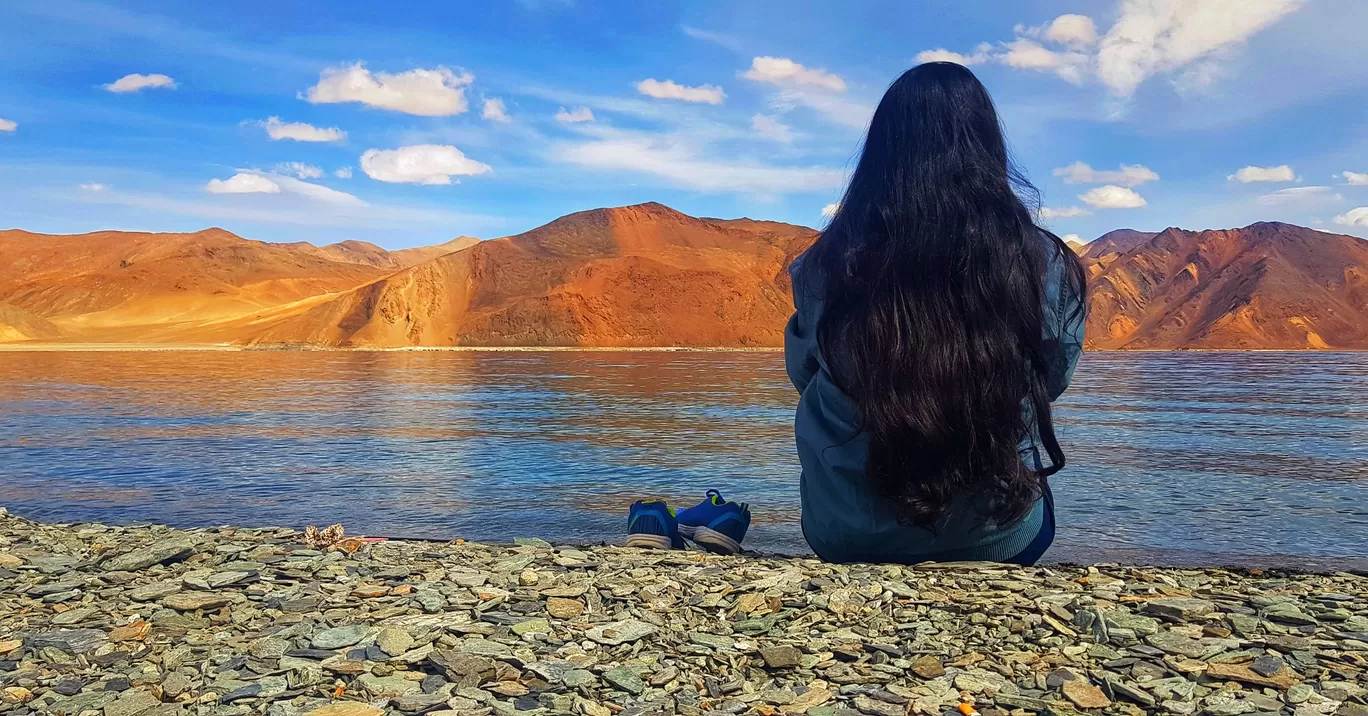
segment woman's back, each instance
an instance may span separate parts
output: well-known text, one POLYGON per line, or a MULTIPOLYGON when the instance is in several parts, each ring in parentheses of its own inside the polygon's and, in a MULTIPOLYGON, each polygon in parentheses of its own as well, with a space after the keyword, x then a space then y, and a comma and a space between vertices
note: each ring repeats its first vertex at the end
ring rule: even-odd
MULTIPOLYGON (((810 545, 819 556, 830 561, 900 562, 913 563, 929 559, 1005 561, 1020 553, 1038 534, 1046 517, 1044 499, 1036 500, 1023 518, 1005 527, 989 522, 986 508, 965 495, 951 505, 934 530, 901 524, 895 506, 875 489, 865 474, 869 441, 860 429, 859 407, 834 381, 818 347, 815 329, 822 315, 824 300, 820 277, 804 270, 801 257, 791 268, 796 310, 786 329, 785 353, 788 375, 801 394, 794 425, 802 467, 802 527, 810 545)), ((1050 392, 1053 399, 1065 390, 1082 349, 1083 329, 1081 299, 1064 279, 1066 258, 1056 252, 1047 272, 1045 337, 1051 359, 1050 392)), ((1043 468, 1048 464, 1036 429, 1031 429, 1019 445, 1022 458, 1030 467, 1043 468)))
POLYGON ((1054 432, 1049 403, 1064 389, 1081 345, 1084 277, 1078 260, 1059 238, 1038 228, 1018 193, 1034 191, 1011 167, 996 113, 986 91, 966 68, 942 62, 915 67, 893 84, 874 114, 863 152, 841 206, 817 243, 792 267, 796 311, 785 340, 790 374, 801 395, 795 425, 803 475, 803 525, 809 542, 820 556, 835 560, 1010 559, 1054 523, 1045 477, 1064 463, 1054 432))

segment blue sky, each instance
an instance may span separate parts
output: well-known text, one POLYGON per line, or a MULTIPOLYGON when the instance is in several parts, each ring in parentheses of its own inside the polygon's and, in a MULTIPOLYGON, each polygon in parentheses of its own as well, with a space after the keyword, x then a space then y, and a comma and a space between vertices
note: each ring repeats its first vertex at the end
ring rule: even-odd
POLYGON ((516 233, 575 210, 657 200, 694 215, 763 218, 820 226, 858 150, 863 125, 888 83, 920 59, 946 58, 969 64, 996 96, 1016 158, 1043 193, 1046 226, 1087 239, 1114 228, 1226 228, 1275 219, 1368 237, 1368 44, 1368 3, 1354 0, 937 0, 889 2, 593 2, 582 0, 375 3, 336 0, 326 5, 288 1, 216 3, 70 0, 8 0, 0 12, 0 225, 59 234, 106 229, 186 231, 217 225, 248 237, 272 241, 364 239, 392 248, 435 243, 463 234, 488 238, 516 233))

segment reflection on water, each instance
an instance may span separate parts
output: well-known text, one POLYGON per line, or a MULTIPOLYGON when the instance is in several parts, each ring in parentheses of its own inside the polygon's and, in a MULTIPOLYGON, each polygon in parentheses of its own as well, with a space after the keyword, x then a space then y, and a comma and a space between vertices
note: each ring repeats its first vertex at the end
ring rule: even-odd
MULTIPOLYGON (((179 352, 171 353, 0 353, 0 502, 15 513, 51 521, 164 522, 180 525, 345 523, 350 533, 498 540, 529 534, 562 541, 620 540, 626 503, 641 495, 657 495, 690 505, 710 486, 757 506, 749 547, 772 551, 805 550, 798 528, 798 470, 790 429, 795 397, 777 353, 431 352, 179 352)), ((1061 525, 1052 560, 1277 563, 1368 566, 1368 354, 1214 353, 1088 354, 1058 412, 1069 467, 1054 479, 1061 525)))

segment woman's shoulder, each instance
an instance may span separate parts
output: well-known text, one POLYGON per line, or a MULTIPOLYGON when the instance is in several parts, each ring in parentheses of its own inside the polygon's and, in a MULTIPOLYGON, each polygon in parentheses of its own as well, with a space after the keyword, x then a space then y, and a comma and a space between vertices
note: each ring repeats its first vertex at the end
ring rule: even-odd
POLYGON ((814 249, 810 248, 792 261, 788 269, 796 304, 800 300, 820 303, 823 297, 824 280, 819 269, 818 261, 813 255, 814 249))

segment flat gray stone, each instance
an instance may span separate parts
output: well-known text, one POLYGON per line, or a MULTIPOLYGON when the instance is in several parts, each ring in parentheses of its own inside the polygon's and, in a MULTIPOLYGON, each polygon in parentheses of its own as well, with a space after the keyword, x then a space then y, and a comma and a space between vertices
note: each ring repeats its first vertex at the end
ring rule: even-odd
POLYGON ((314 648, 332 650, 343 648, 358 643, 368 635, 369 630, 365 625, 353 624, 326 629, 312 636, 311 644, 314 648))
POLYGON ((633 619, 628 619, 594 627, 586 632, 586 637, 601 644, 612 645, 634 642, 656 632, 657 628, 653 625, 633 619))
POLYGON ((113 557, 103 562, 101 566, 107 571, 136 571, 172 560, 188 556, 194 552, 195 544, 189 540, 174 539, 157 542, 121 555, 113 557))

